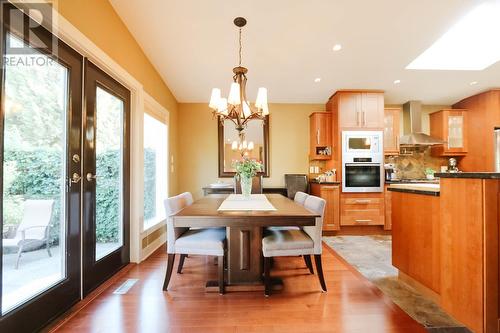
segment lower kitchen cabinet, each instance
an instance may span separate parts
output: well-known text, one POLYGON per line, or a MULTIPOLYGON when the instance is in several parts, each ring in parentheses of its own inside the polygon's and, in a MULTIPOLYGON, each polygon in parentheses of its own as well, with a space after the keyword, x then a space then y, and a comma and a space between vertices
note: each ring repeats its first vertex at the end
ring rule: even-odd
POLYGON ((323 222, 323 230, 327 231, 338 230, 340 229, 340 222, 339 224, 340 216, 339 214, 340 210, 340 186, 337 184, 326 184, 310 183, 310 191, 312 195, 317 196, 323 198, 326 202, 325 212, 323 222))
POLYGON ((384 197, 384 193, 342 193, 341 197, 340 222, 341 226, 379 225, 385 225, 384 197))
POLYGON ((391 230, 392 228, 392 215, 391 217, 392 211, 392 192, 387 190, 389 185, 385 185, 384 188, 384 205, 385 215, 384 226, 384 230, 391 230))

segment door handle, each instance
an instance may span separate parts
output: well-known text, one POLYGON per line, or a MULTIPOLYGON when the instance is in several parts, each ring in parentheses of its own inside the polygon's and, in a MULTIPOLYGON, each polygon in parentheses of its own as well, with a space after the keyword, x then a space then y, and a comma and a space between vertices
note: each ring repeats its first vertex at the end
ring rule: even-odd
POLYGON ((86 174, 86 178, 88 182, 90 182, 94 180, 96 180, 97 176, 98 175, 93 175, 93 174, 89 172, 89 173, 86 174))
POLYGON ((70 181, 73 185, 74 184, 78 183, 81 179, 81 176, 77 173, 73 173, 71 179, 70 177, 70 181))
POLYGON ((355 200, 355 203, 363 204, 367 204, 371 202, 371 200, 355 200))

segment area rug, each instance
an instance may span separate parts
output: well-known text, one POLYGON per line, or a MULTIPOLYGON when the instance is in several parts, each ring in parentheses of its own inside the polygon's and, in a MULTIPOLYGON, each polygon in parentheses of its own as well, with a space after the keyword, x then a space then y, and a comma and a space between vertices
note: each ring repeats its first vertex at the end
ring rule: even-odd
POLYGON ((391 259, 391 236, 345 236, 323 237, 323 241, 352 266, 373 283, 386 295, 405 312, 422 325, 430 332, 436 333, 447 332, 469 333, 469 330, 445 313, 436 303, 420 294, 418 291, 398 279, 398 270, 392 266, 391 259))

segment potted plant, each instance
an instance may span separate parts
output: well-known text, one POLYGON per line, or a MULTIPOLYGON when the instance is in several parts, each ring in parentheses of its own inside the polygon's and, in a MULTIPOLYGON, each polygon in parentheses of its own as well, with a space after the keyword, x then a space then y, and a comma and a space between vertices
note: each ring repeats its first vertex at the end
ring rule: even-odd
POLYGON ((431 168, 426 168, 425 170, 426 178, 430 180, 436 179, 435 178, 434 176, 435 170, 431 168))
POLYGON ((234 167, 236 171, 236 177, 240 182, 243 196, 248 197, 250 196, 252 187, 252 178, 257 175, 258 172, 262 171, 262 165, 260 162, 251 159, 247 157, 242 158, 244 159, 235 162, 234 167))

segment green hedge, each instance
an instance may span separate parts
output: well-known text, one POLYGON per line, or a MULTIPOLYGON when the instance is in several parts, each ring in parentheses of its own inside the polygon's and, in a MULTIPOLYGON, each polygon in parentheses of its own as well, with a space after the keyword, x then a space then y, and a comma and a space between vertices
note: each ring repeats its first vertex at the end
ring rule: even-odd
MULTIPOLYGON (((19 224, 22 219, 23 207, 22 202, 29 199, 54 199, 54 209, 52 217, 52 224, 51 241, 55 243, 59 242, 59 230, 61 215, 61 194, 63 183, 61 171, 63 164, 61 151, 53 150, 19 151, 8 150, 4 151, 4 223, 19 224)), ((120 153, 116 150, 98 154, 96 163, 99 171, 96 192, 96 216, 99 223, 96 228, 96 242, 114 242, 118 240, 118 223, 120 216, 119 202, 120 174, 120 153)), ((145 150, 145 190, 144 195, 145 219, 155 215, 155 193, 154 189, 155 171, 155 152, 151 150, 145 150)))

